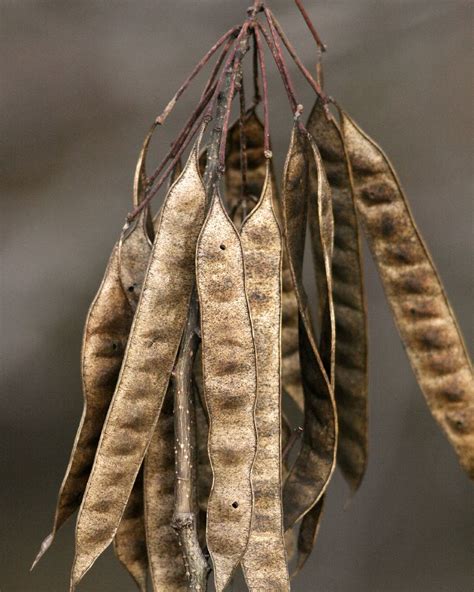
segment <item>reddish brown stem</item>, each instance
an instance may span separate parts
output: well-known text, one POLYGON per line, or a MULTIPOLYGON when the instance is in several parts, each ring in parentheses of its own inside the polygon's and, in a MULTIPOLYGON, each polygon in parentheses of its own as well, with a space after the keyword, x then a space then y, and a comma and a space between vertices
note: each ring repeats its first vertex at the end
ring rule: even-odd
POLYGON ((246 114, 245 109, 246 103, 244 82, 241 67, 240 69, 239 105, 240 111, 239 121, 240 143, 240 157, 241 179, 241 199, 244 199, 248 192, 247 181, 247 171, 248 167, 247 156, 247 140, 245 132, 245 122, 246 114))
POLYGON ((303 17, 317 45, 321 52, 325 52, 327 49, 326 45, 322 41, 309 16, 301 0, 294 0, 303 17))
POLYGON ((269 116, 268 88, 268 84, 265 61, 259 29, 255 27, 255 40, 257 51, 259 64, 262 78, 263 100, 264 124, 264 151, 269 154, 270 148, 269 116))
POLYGON ((311 75, 298 56, 294 48, 277 20, 269 9, 265 8, 264 10, 266 18, 271 29, 276 31, 281 40, 282 40, 290 55, 306 79, 318 96, 322 99, 324 103, 328 103, 328 98, 319 85, 311 75))
POLYGON ((157 117, 156 122, 158 125, 162 125, 175 106, 180 97, 190 85, 190 84, 208 62, 210 59, 224 42, 233 36, 239 31, 240 27, 234 27, 228 31, 216 42, 197 64, 191 73, 175 94, 162 113, 157 117))
POLYGON ((262 34, 269 48, 279 71, 293 112, 296 113, 298 109, 298 101, 297 101, 293 85, 281 53, 281 49, 278 44, 276 38, 272 32, 271 36, 259 22, 258 24, 258 29, 262 34))

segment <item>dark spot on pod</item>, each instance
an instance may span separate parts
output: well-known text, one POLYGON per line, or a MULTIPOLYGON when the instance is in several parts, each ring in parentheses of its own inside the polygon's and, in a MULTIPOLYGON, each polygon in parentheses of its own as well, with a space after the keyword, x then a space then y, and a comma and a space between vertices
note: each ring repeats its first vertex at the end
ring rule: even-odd
POLYGON ((462 412, 452 412, 446 414, 446 419, 450 427, 455 431, 461 434, 465 434, 469 432, 469 423, 467 419, 462 412))
POLYGON ((427 328, 419 335, 418 340, 421 346, 427 349, 441 349, 448 346, 450 344, 445 342, 445 338, 442 333, 436 328, 427 328))
POLYGON ((132 293, 133 293, 135 289, 135 285, 131 285, 128 287, 128 291, 132 293))
POLYGON ((218 247, 222 250, 225 250, 226 248, 225 244, 220 244, 220 247, 218 247))
POLYGON ((465 392, 466 391, 455 383, 450 385, 449 385, 444 388, 440 391, 440 395, 450 402, 461 402, 464 398, 465 392))
POLYGON ((232 504, 232 507, 235 509, 237 509, 239 506, 238 502, 236 501, 235 500, 232 504))
POLYGON ((388 238, 392 236, 395 232, 395 226, 392 217, 388 215, 383 215, 381 221, 381 232, 384 237, 388 238))
POLYGON ((377 183, 375 184, 368 185, 361 190, 361 198, 368 206, 381 204, 382 203, 392 203, 397 197, 397 191, 394 186, 384 183, 383 184, 377 183))
POLYGON ((117 351, 117 350, 119 346, 117 342, 113 342, 111 345, 113 351, 117 351))

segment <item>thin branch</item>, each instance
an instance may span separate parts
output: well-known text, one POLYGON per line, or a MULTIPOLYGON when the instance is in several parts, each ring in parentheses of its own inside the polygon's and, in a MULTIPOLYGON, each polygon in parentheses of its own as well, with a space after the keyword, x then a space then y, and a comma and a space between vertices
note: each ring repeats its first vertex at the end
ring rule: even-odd
POLYGON ((174 390, 175 468, 176 477, 174 511, 171 524, 178 537, 184 561, 189 584, 189 589, 193 592, 205 592, 207 585, 207 579, 210 568, 199 544, 197 529, 197 517, 198 513, 196 497, 196 483, 194 478, 196 462, 196 423, 192 381, 192 369, 199 342, 197 330, 199 324, 197 299, 195 289, 192 294, 189 314, 182 340, 179 354, 173 374, 174 390))
POLYGON ((269 9, 265 8, 264 11, 268 22, 271 29, 275 28, 278 34, 288 51, 288 52, 306 79, 318 96, 322 99, 323 103, 327 103, 329 100, 325 93, 311 75, 309 71, 304 65, 298 56, 294 48, 277 20, 269 9))
MULTIPOLYGON (((196 445, 195 418, 195 408, 192 388, 192 373, 193 363, 199 344, 199 306, 195 287, 191 299, 188 317, 173 375, 175 390, 174 397, 176 481, 175 492, 175 505, 172 522, 172 526, 178 536, 189 582, 189 590, 193 592, 205 592, 207 585, 207 580, 210 568, 199 544, 197 532, 198 509, 196 501, 195 458, 196 445)), ((227 103, 227 97, 230 91, 232 67, 228 67, 218 84, 219 89, 216 110, 216 115, 213 132, 218 142, 221 136, 222 123, 227 103)), ((208 159, 204 178, 207 193, 210 197, 215 181, 218 177, 218 159, 208 159)))
POLYGON ((233 27, 222 36, 210 49, 197 64, 191 73, 178 90, 174 96, 170 101, 160 116, 157 117, 156 122, 158 125, 162 125, 175 106, 180 97, 185 91, 193 80, 225 41, 234 36, 240 29, 240 27, 233 27))
POLYGON ((316 43, 318 47, 321 52, 325 52, 327 50, 327 46, 323 43, 306 10, 301 0, 294 0, 303 17, 316 43))

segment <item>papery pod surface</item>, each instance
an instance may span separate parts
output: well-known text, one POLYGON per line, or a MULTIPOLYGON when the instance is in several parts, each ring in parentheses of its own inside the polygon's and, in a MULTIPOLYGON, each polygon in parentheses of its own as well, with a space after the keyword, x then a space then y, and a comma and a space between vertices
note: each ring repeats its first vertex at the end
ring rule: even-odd
POLYGON ((457 323, 432 260, 416 226, 397 177, 385 154, 352 120, 346 113, 342 113, 342 131, 351 166, 357 210, 373 256, 378 268, 393 315, 413 369, 433 416, 440 425, 457 453, 460 462, 470 477, 474 479, 474 383, 471 364, 457 323))
POLYGON ((252 480, 254 499, 252 523, 248 545, 242 561, 245 578, 250 590, 289 590, 289 578, 286 560, 283 524, 281 490, 282 485, 281 464, 281 379, 280 375, 281 341, 281 270, 283 249, 280 228, 274 212, 270 167, 267 163, 266 178, 260 201, 242 225, 241 238, 244 256, 246 285, 254 333, 257 361, 257 403, 255 412, 257 431, 257 453, 252 471, 252 480))
MULTIPOLYGON (((83 412, 66 471, 59 493, 52 533, 44 541, 33 565, 34 566, 51 544, 58 529, 80 506, 90 473, 104 421, 115 389, 142 283, 151 250, 149 219, 149 211, 147 207, 130 227, 124 232, 113 250, 102 282, 89 310, 85 324, 82 347, 81 368, 84 402, 83 412)), ((136 167, 133 196, 133 203, 137 206, 143 197, 142 177, 144 164, 151 136, 151 131, 144 141, 136 167)))
MULTIPOLYGON (((333 295, 337 333, 335 380, 335 393, 338 415, 339 432, 338 449, 338 464, 351 487, 356 490, 363 477, 367 461, 367 424, 368 406, 367 401, 368 383, 367 360, 367 318, 363 279, 360 238, 348 164, 341 133, 333 117, 327 117, 322 101, 318 99, 308 120, 307 128, 317 142, 331 190, 334 221, 334 246, 332 264, 333 295)), ((322 293, 321 263, 316 268, 316 276, 322 293)), ((320 255, 315 258, 320 263, 320 255)))
POLYGON ((198 141, 181 176, 171 188, 164 203, 141 296, 133 324, 116 390, 111 404, 81 508, 76 529, 76 553, 71 583, 72 590, 114 536, 137 474, 156 425, 178 349, 189 306, 189 301, 194 280, 194 259, 195 247, 204 216, 205 192, 197 166, 198 141))
POLYGON ((152 584, 154 592, 184 592, 188 590, 185 566, 177 535, 171 526, 174 508, 175 467, 174 450, 175 443, 174 436, 173 390, 170 386, 165 397, 161 413, 144 461, 144 479, 145 519, 148 555, 152 584))
POLYGON ((306 296, 302 282, 302 273, 305 233, 307 218, 307 199, 309 191, 309 158, 315 158, 305 133, 300 131, 297 121, 294 127, 283 180, 283 209, 284 233, 288 251, 291 272, 297 295, 300 320, 299 329, 300 353, 305 401, 305 420, 301 449, 283 488, 284 502, 285 529, 290 528, 314 506, 323 494, 334 469, 337 433, 336 412, 333 391, 319 354, 315 339, 306 296))
POLYGON ((254 413, 256 398, 256 356, 250 315, 245 286, 244 265, 240 237, 224 209, 220 196, 215 192, 198 244, 196 256, 196 274, 201 316, 202 360, 204 393, 209 416, 209 453, 213 474, 213 483, 208 503, 207 526, 207 541, 213 564, 215 587, 218 592, 225 588, 246 549, 249 536, 253 502, 251 471, 256 452, 256 431, 254 413))

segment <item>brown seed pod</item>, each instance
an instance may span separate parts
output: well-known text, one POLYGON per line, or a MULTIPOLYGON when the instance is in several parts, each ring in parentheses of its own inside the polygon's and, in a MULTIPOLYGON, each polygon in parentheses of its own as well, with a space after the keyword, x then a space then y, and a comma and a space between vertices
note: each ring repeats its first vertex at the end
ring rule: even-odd
POLYGON ((260 201, 244 222, 241 232, 241 239, 245 263, 245 278, 254 334, 257 359, 257 402, 255 414, 257 430, 257 453, 252 471, 252 481, 254 493, 254 507, 249 541, 242 562, 245 578, 250 590, 289 590, 289 578, 286 560, 283 528, 281 490, 281 397, 280 361, 281 319, 281 276, 282 242, 280 229, 272 205, 273 200, 270 167, 267 163, 266 179, 260 201))
POLYGON ((178 544, 178 539, 171 525, 174 508, 174 488, 175 482, 173 393, 170 387, 164 401, 161 413, 144 461, 144 478, 145 518, 148 554, 152 584, 154 592, 184 592, 188 589, 184 563, 182 554, 178 544))
POLYGON ((296 565, 291 575, 292 578, 298 574, 304 566, 314 547, 317 537, 320 525, 320 522, 324 505, 325 496, 322 496, 318 502, 304 517, 299 530, 296 544, 298 553, 298 557, 296 565))
POLYGON ((283 179, 283 215, 285 239, 289 255, 290 268, 297 295, 300 320, 299 329, 301 366, 303 371, 303 386, 305 398, 305 415, 304 430, 301 449, 286 481, 283 489, 285 529, 290 528, 316 504, 324 492, 334 469, 337 433, 336 411, 332 388, 320 357, 315 340, 306 297, 302 283, 302 269, 307 210, 308 180, 308 159, 315 155, 306 135, 300 131, 296 121, 293 131, 283 179))
POLYGON ((210 420, 209 452, 213 475, 213 484, 208 504, 207 533, 208 548, 213 562, 216 591, 221 591, 225 588, 246 549, 249 535, 253 500, 251 470, 256 452, 256 429, 254 415, 256 396, 256 365, 254 341, 245 287, 243 258, 239 235, 226 213, 220 198, 216 191, 198 242, 196 257, 196 275, 201 315, 202 359, 204 392, 210 420))
MULTIPOLYGON (((321 358, 333 390, 335 385, 335 363, 336 341, 335 314, 333 300, 332 264, 333 258, 334 224, 332 205, 332 193, 325 172, 322 159, 313 137, 309 136, 308 140, 313 157, 310 161, 310 181, 309 216, 314 267, 318 285, 320 310, 320 324, 321 328, 320 341, 321 358)), ((303 518, 298 538, 298 561, 295 574, 302 568, 310 554, 316 539, 323 507, 324 497, 322 497, 314 507, 303 518)))
POLYGON ((438 275, 427 249, 417 229, 396 174, 382 150, 343 112, 342 127, 345 143, 352 169, 355 200, 362 223, 402 340, 418 382, 432 413, 456 451, 460 462, 471 478, 474 478, 474 384, 471 365, 460 331, 438 275))
MULTIPOLYGON (((358 488, 365 472, 367 460, 367 403, 368 381, 367 356, 367 316, 364 290, 360 240, 351 184, 349 167, 340 130, 333 118, 327 119, 322 101, 317 100, 306 126, 317 142, 331 189, 334 220, 334 246, 332 263, 333 281, 333 294, 337 333, 335 380, 335 394, 338 413, 339 434, 338 449, 338 463, 352 490, 358 488)), ((324 292, 321 265, 317 265, 316 274, 320 293, 324 292)), ((321 259, 320 253, 315 255, 316 261, 321 259)))
MULTIPOLYGON (((262 191, 265 180, 266 170, 266 159, 264 153, 263 141, 264 137, 263 130, 263 125, 253 108, 245 114, 243 122, 243 130, 246 140, 247 167, 246 172, 246 187, 242 187, 242 172, 240 136, 241 132, 240 120, 237 120, 229 130, 227 138, 225 178, 225 199, 228 209, 232 214, 233 223, 239 228, 245 212, 250 213, 255 206, 262 191)), ((274 182, 274 174, 271 170, 272 182, 274 182)))
MULTIPOLYGON (((242 179, 240 145, 240 122, 238 121, 230 128, 227 140, 225 185, 226 189, 226 202, 233 215, 233 223, 239 228, 242 221, 243 210, 242 197, 245 201, 245 209, 247 213, 251 212, 256 203, 256 197, 261 195, 265 181, 267 162, 264 152, 264 126, 253 108, 246 113, 243 129, 246 138, 247 148, 247 195, 242 195, 242 179)), ((298 307, 288 263, 288 258, 285 252, 283 256, 282 307, 282 382, 283 392, 290 396, 295 402, 298 408, 302 412, 304 404, 298 348, 298 307)), ((270 173, 272 186, 273 202, 277 218, 281 223, 281 215, 278 191, 273 164, 270 160, 270 173)))
MULTIPOLYGON (((82 374, 84 401, 83 412, 64 479, 60 489, 52 533, 44 541, 34 563, 33 567, 50 546, 58 529, 80 506, 93 463, 99 438, 120 370, 129 333, 151 250, 149 219, 149 210, 145 209, 133 224, 122 235, 112 254, 99 290, 91 305, 85 324, 82 351, 82 374)), ((139 205, 144 194, 143 181, 144 165, 152 131, 150 131, 143 144, 136 167, 133 196, 133 205, 139 205)))
POLYGON ((196 241, 204 216, 205 191, 197 166, 198 141, 191 153, 183 173, 169 191, 163 206, 143 289, 132 327, 118 383, 99 444, 94 464, 81 507, 76 528, 76 553, 71 582, 72 590, 114 536, 137 474, 156 425, 175 359, 187 314, 194 277, 194 257, 196 241))
POLYGON ((138 474, 125 510, 114 538, 114 549, 117 557, 133 578, 141 592, 146 592, 147 586, 147 574, 148 564, 147 547, 144 518, 143 477, 142 470, 138 474))

